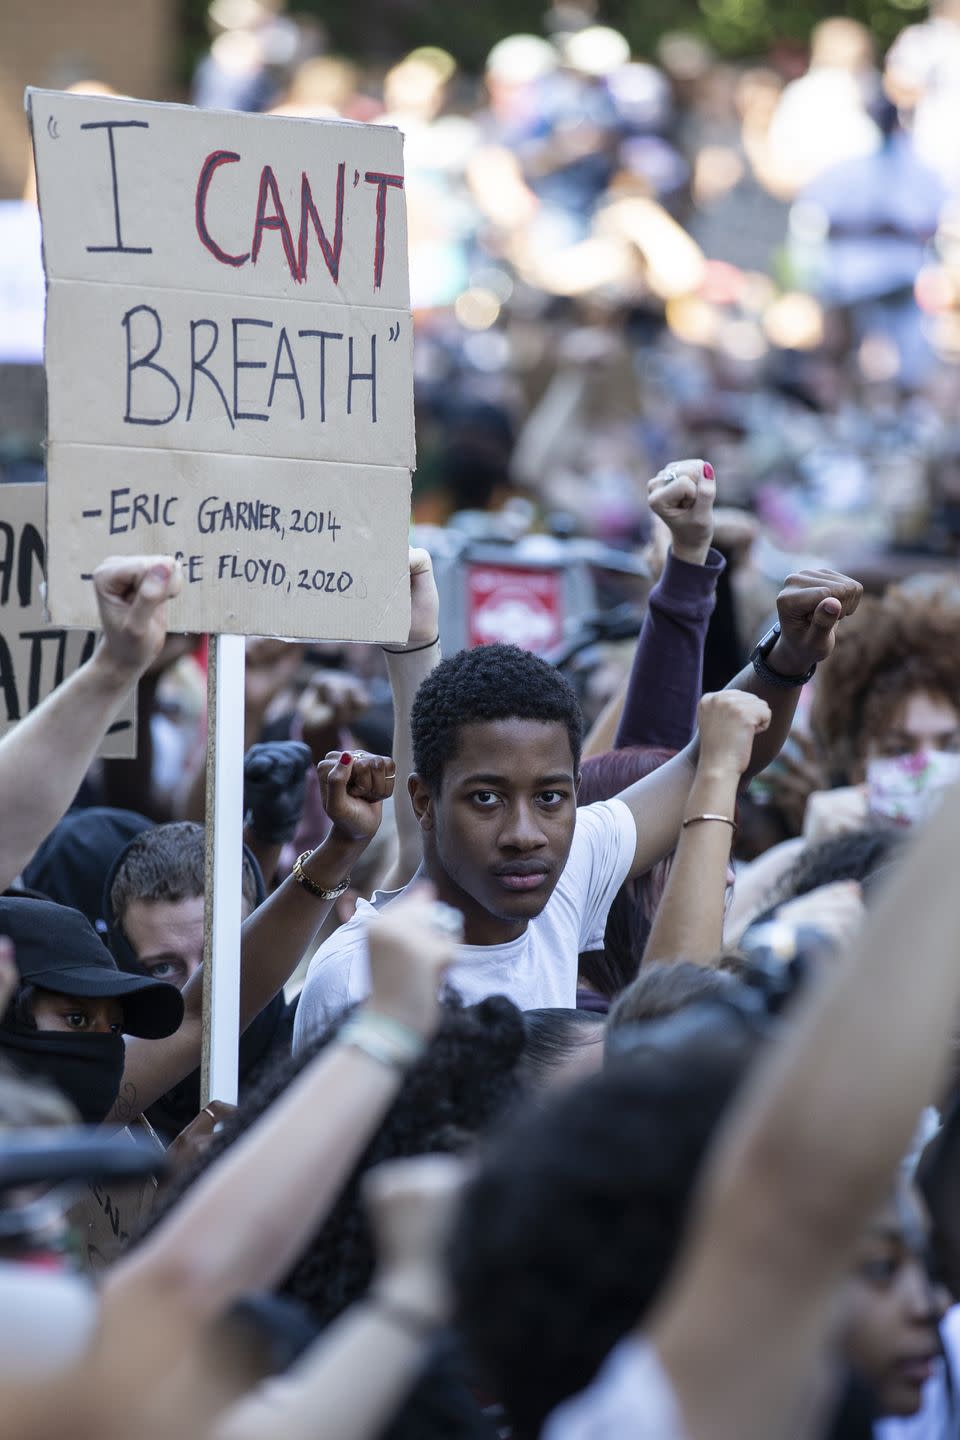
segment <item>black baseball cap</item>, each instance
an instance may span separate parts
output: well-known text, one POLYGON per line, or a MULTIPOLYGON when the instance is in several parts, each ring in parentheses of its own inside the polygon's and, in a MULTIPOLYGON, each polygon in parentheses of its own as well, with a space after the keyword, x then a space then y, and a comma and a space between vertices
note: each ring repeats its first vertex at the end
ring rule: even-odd
POLYGON ((0 936, 9 936, 14 946, 17 969, 24 983, 71 996, 94 998, 117 998, 124 1008, 124 1033, 145 1038, 162 1038, 177 1032, 185 1014, 182 996, 174 985, 121 971, 89 921, 78 911, 49 901, 19 897, 0 897, 0 936))

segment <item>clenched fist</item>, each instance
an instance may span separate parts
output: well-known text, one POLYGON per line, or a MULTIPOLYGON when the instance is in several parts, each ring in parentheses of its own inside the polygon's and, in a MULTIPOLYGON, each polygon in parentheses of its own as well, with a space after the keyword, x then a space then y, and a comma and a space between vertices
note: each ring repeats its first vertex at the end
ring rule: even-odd
POLYGON ((768 666, 782 674, 793 676, 804 675, 812 666, 829 658, 835 645, 837 627, 842 617, 853 614, 859 606, 863 593, 863 586, 852 578, 828 569, 801 571, 788 577, 777 599, 777 608, 782 634, 767 659, 768 666))
POLYGON ((648 482, 648 500, 651 510, 669 529, 673 553, 677 558, 695 564, 704 564, 713 538, 716 485, 713 467, 707 462, 696 459, 672 462, 648 482))
POLYGON ((771 709, 763 699, 743 691, 727 689, 703 696, 699 706, 700 772, 740 777, 746 771, 750 763, 755 737, 770 725, 771 709))
POLYGON ((182 572, 179 563, 170 556, 133 556, 107 559, 96 568, 93 579, 103 632, 101 653, 119 672, 136 678, 148 668, 161 652, 166 636, 166 602, 179 594, 182 587, 182 572))

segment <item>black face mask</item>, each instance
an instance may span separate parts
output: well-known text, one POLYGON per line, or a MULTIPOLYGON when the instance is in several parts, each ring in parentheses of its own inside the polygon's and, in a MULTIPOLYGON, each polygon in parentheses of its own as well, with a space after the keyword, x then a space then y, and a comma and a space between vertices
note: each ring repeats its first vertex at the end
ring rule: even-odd
POLYGON ((7 1017, 0 1028, 0 1052, 25 1073, 45 1078, 73 1103, 86 1123, 97 1124, 106 1119, 119 1094, 125 1054, 124 1037, 113 1034, 79 1034, 64 1032, 39 1031, 7 1017))

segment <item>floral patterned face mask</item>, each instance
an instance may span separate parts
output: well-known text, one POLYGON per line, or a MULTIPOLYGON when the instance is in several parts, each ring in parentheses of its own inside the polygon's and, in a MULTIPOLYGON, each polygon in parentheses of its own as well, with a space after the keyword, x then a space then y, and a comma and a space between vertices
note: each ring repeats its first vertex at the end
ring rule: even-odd
POLYGON ((947 787, 960 778, 960 755, 926 748, 915 753, 888 758, 878 758, 868 762, 866 779, 870 814, 906 827, 925 819, 935 807, 947 787))

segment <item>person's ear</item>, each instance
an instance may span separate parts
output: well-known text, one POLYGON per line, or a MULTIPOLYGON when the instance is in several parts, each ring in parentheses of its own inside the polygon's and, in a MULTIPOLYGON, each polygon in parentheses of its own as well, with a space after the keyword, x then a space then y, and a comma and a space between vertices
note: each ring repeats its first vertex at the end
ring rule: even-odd
POLYGON ((415 816, 422 830, 427 831, 434 829, 433 796, 432 792, 416 773, 412 773, 408 780, 408 790, 415 816))
POLYGON ((582 781, 582 771, 578 769, 575 775, 574 782, 574 786, 575 796, 579 795, 582 781))

